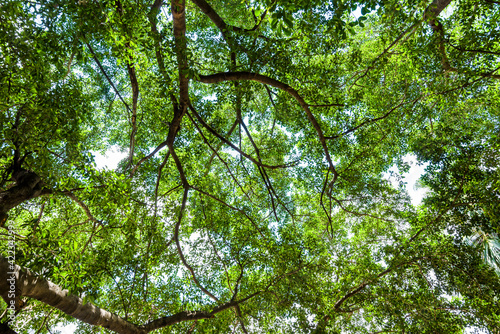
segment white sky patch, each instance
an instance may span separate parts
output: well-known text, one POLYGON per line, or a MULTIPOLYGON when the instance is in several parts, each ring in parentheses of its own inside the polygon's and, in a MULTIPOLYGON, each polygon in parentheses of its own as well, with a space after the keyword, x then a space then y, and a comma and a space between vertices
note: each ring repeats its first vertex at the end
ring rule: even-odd
POLYGON ((215 102, 217 101, 217 97, 215 93, 212 94, 207 96, 205 96, 201 99, 205 101, 210 101, 215 102))
POLYGON ((114 146, 103 155, 98 152, 91 152, 94 156, 96 165, 98 169, 113 169, 113 170, 117 168, 119 162, 126 158, 127 154, 126 152, 122 152, 115 146, 114 146))
MULTIPOLYGON (((424 187, 419 186, 418 181, 425 171, 427 164, 419 165, 415 156, 411 155, 408 155, 403 158, 403 161, 407 163, 411 166, 409 172, 402 174, 401 176, 406 184, 406 188, 411 198, 412 204, 416 206, 421 204, 422 200, 428 190, 424 187)), ((389 177, 389 172, 384 175, 392 182, 394 186, 397 186, 397 181, 389 177)), ((400 174, 399 169, 395 166, 388 170, 400 174)))
POLYGON ((351 14, 356 20, 363 15, 361 13, 361 8, 362 7, 358 6, 355 11, 351 12, 351 14))
POLYGON ((72 334, 76 332, 77 326, 77 325, 72 323, 72 324, 61 325, 57 325, 56 327, 52 329, 53 333, 60 332, 58 333, 65 334, 72 334))
POLYGON ((466 327, 465 329, 465 333, 468 334, 486 334, 488 333, 486 329, 480 328, 473 326, 469 327, 466 327))
POLYGON ((456 7, 453 3, 452 3, 447 6, 446 7, 439 15, 439 17, 445 19, 451 16, 453 13, 456 7))
POLYGON ((223 150, 222 151, 229 154, 233 157, 235 158, 239 158, 240 157, 240 153, 232 148, 230 147, 225 147, 221 149, 223 150))
POLYGON ((427 164, 421 165, 418 164, 415 156, 411 156, 403 160, 410 163, 411 167, 408 173, 403 174, 404 179, 407 183, 407 189, 412 200, 412 205, 420 205, 427 191, 425 187, 420 186, 417 182, 424 173, 426 168, 427 164))

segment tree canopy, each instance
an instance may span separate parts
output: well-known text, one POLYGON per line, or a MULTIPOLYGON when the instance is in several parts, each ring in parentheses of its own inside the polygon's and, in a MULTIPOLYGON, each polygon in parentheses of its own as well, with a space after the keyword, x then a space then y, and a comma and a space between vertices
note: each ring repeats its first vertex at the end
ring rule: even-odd
POLYGON ((0 9, 0 287, 3 328, 20 333, 54 333, 55 326, 75 323, 79 333, 454 333, 475 329, 493 333, 500 328, 500 222, 500 43, 500 4, 489 0, 384 0, 251 0, 146 0, 3 0, 0 9), (421 205, 413 205, 401 174, 409 170, 408 156, 427 167, 419 183, 428 190, 421 205), (95 156, 114 149, 127 154, 116 169, 96 167, 95 156))

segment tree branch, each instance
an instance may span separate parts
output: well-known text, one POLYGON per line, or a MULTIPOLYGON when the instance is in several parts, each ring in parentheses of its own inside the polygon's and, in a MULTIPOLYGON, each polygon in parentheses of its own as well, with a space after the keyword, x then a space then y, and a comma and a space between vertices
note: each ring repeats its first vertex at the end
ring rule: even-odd
POLYGON ((144 325, 136 325, 106 310, 89 303, 84 304, 83 300, 77 296, 71 294, 57 285, 45 279, 32 274, 29 270, 23 269, 19 266, 15 264, 11 265, 8 259, 0 254, 0 294, 8 305, 10 300, 8 296, 11 286, 11 282, 14 282, 16 293, 16 297, 24 296, 36 299, 61 311, 70 316, 88 324, 105 328, 120 334, 145 334, 154 330, 181 322, 202 319, 213 318, 216 314, 245 302, 250 299, 261 293, 260 290, 240 300, 232 301, 226 303, 215 307, 210 311, 183 311, 170 316, 163 317, 152 321, 144 325))
POLYGON ((178 64, 178 70, 180 94, 179 105, 175 111, 175 102, 174 105, 174 115, 171 123, 169 129, 166 142, 168 147, 172 150, 174 141, 184 115, 187 109, 189 102, 189 80, 186 75, 189 69, 187 60, 186 47, 187 40, 185 35, 186 31, 185 0, 171 0, 171 10, 173 18, 173 25, 176 57, 178 64))
POLYGON ((325 154, 330 169, 336 176, 337 174, 330 155, 323 132, 319 124, 309 108, 309 106, 297 91, 288 85, 279 81, 263 75, 249 72, 227 72, 223 73, 219 73, 205 76, 200 74, 199 81, 205 83, 218 83, 228 81, 255 81, 278 88, 288 93, 297 100, 297 101, 304 110, 310 122, 313 126, 317 133, 325 154))
POLYGON ((101 222, 96 219, 92 214, 87 206, 75 195, 72 192, 68 191, 64 191, 63 193, 68 197, 78 204, 84 211, 86 214, 89 220, 93 222, 98 223, 100 224, 101 222))
MULTIPOLYGON (((159 70, 162 76, 164 81, 169 82, 171 81, 166 71, 160 43, 160 35, 157 28, 157 16, 160 11, 162 4, 162 0, 155 0, 154 4, 151 7, 148 17, 151 26, 151 30, 153 37, 155 45, 155 53, 159 70)), ((176 98, 172 92, 168 93, 173 106, 174 114, 179 106, 176 98)))
POLYGON ((13 277, 16 290, 16 297, 25 296, 39 300, 44 303, 54 307, 67 314, 88 324, 103 327, 121 334, 143 334, 148 332, 116 315, 106 310, 100 308, 89 303, 85 304, 82 299, 61 288, 57 285, 49 281, 34 275, 28 270, 24 270, 17 265, 11 265, 6 258, 0 255, 0 292, 4 300, 9 303, 8 293, 11 288, 11 284, 7 280, 13 277))
POLYGON ((179 322, 195 320, 212 318, 218 313, 235 306, 240 304, 252 298, 261 293, 261 291, 257 292, 237 301, 231 301, 213 308, 211 312, 205 311, 185 311, 169 316, 158 319, 151 322, 141 327, 146 333, 159 328, 170 326, 179 322))
POLYGON ((137 132, 137 107, 139 91, 137 79, 134 65, 129 62, 127 64, 127 68, 132 89, 132 96, 133 100, 132 107, 132 113, 131 117, 132 129, 130 137, 129 160, 129 164, 132 164, 135 146, 135 136, 137 132))
MULTIPOLYGON (((325 137, 325 139, 334 139, 338 138, 355 131, 360 128, 367 124, 376 122, 383 119, 387 118, 393 111, 405 104, 410 103, 410 102, 405 103, 404 101, 406 97, 405 95, 402 100, 399 104, 392 108, 385 114, 379 117, 366 120, 354 127, 348 130, 347 130, 340 134, 333 136, 325 137)), ((415 101, 416 102, 422 97, 418 97, 415 101)))
POLYGON ((16 185, 0 193, 0 226, 3 226, 8 217, 8 211, 26 201, 40 196, 47 193, 47 189, 42 188, 43 183, 40 178, 36 173, 21 168, 19 168, 13 172, 12 177, 16 183, 16 185))
POLYGON ((185 2, 185 0, 172 0, 171 7, 173 18, 173 23, 175 43, 175 51, 177 56, 179 77, 180 99, 180 107, 182 108, 181 113, 187 109, 188 101, 189 101, 188 90, 189 81, 186 75, 187 74, 188 66, 186 51, 187 44, 187 40, 185 35, 186 31, 185 2))
POLYGON ((451 2, 451 0, 434 0, 426 9, 424 12, 424 21, 426 21, 435 33, 438 34, 438 47, 441 54, 441 61, 443 69, 447 72, 455 72, 458 70, 451 66, 448 59, 446 51, 445 46, 444 30, 442 24, 436 19, 439 15, 451 2))
POLYGON ((90 52, 92 53, 94 60, 105 77, 111 86, 122 102, 126 107, 127 111, 131 112, 130 111, 130 106, 126 103, 121 95, 107 74, 98 58, 93 49, 90 45, 86 40, 84 40, 90 52))
POLYGON ((363 73, 363 74, 355 78, 354 82, 352 83, 350 87, 351 87, 356 84, 359 80, 367 75, 370 70, 374 69, 379 59, 387 53, 397 44, 408 34, 410 35, 413 34, 417 27, 423 21, 418 21, 403 31, 399 36, 372 61, 371 65, 366 68, 365 70, 356 72, 351 78, 352 78, 361 73, 363 73))
MULTIPOLYGON (((443 26, 437 19, 440 14, 451 2, 451 0, 434 0, 426 9, 424 12, 424 19, 438 36, 438 47, 441 54, 441 61, 443 69, 447 72, 460 72, 457 68, 451 66, 449 61, 445 46, 446 41, 445 38, 445 34, 443 26)), ((500 80, 500 75, 492 74, 497 70, 487 73, 481 73, 475 74, 482 77, 487 78, 491 78, 495 79, 500 80)), ((492 52, 474 50, 470 52, 477 52, 492 53, 492 52)), ((450 43, 449 43, 452 47, 457 48, 450 43)), ((497 52, 492 54, 498 54, 497 52)))
POLYGON ((466 49, 455 45, 448 40, 447 43, 455 49, 462 52, 480 53, 496 55, 500 55, 500 52, 496 51, 498 52, 493 51, 478 49, 466 49))
MULTIPOLYGON (((202 12, 207 15, 207 16, 216 26, 222 34, 224 39, 229 43, 230 42, 229 37, 227 34, 230 31, 244 32, 248 32, 257 30, 267 14, 267 9, 261 14, 260 21, 254 25, 254 27, 250 29, 246 29, 234 26, 227 24, 211 6, 204 0, 191 0, 191 2, 201 9, 202 12)), ((273 1, 272 5, 277 1, 273 1)))
POLYGON ((372 283, 376 280, 388 274, 394 270, 400 267, 405 265, 410 264, 417 260, 418 259, 413 259, 413 260, 406 262, 400 264, 389 268, 385 270, 380 273, 374 278, 363 283, 359 285, 348 293, 334 304, 334 308, 337 310, 340 310, 340 306, 348 299, 355 295, 361 291, 367 286, 372 283))
POLYGON ((229 29, 230 28, 234 28, 233 26, 229 26, 208 3, 204 0, 191 0, 191 2, 201 9, 203 13, 207 15, 210 19, 217 27, 221 32, 223 36, 226 41, 228 40, 226 34, 229 29))
POLYGON ((229 146, 236 151, 241 155, 251 161, 255 164, 261 167, 270 168, 268 169, 286 168, 290 166, 286 164, 284 165, 270 165, 264 164, 260 162, 256 159, 249 155, 245 153, 236 146, 221 135, 206 123, 196 111, 193 106, 189 103, 189 108, 192 112, 196 118, 202 125, 204 127, 213 135, 218 138, 229 146))
POLYGON ((436 31, 441 28, 439 27, 440 23, 435 21, 440 14, 451 2, 451 0, 433 0, 433 2, 425 9, 424 14, 424 20, 428 22, 428 23, 434 31, 436 31))
POLYGON ((167 141, 164 141, 155 148, 151 153, 144 157, 139 160, 138 162, 131 171, 129 175, 133 176, 141 164, 152 157, 159 151, 166 146, 167 146, 167 141))
MULTIPOLYGON (((191 121, 191 122, 195 127, 205 143, 211 149, 213 153, 209 160, 207 164, 207 169, 204 175, 206 176, 209 172, 209 166, 211 163, 214 156, 216 156, 224 165, 229 174, 234 181, 240 189, 245 195, 248 198, 249 202, 253 203, 250 197, 247 193, 243 188, 238 180, 231 170, 229 166, 225 160, 221 158, 217 151, 219 150, 223 143, 224 142, 220 142, 217 148, 213 148, 210 144, 205 136, 199 127, 188 112, 187 115, 191 121)), ((230 131, 231 133, 236 127, 238 121, 236 121, 230 131)), ((231 135, 229 133, 228 137, 231 135)))
POLYGON ((233 206, 218 198, 213 195, 206 192, 201 189, 196 187, 192 185, 188 186, 194 190, 228 207, 229 208, 242 214, 249 220, 259 233, 263 239, 267 239, 262 232, 258 227, 258 226, 250 216, 243 210, 233 206))
POLYGON ((179 232, 181 223, 187 200, 187 196, 189 191, 189 185, 187 185, 184 190, 182 202, 178 220, 175 226, 174 235, 174 239, 176 243, 178 253, 184 266, 189 270, 193 279, 195 283, 204 293, 217 302, 218 298, 216 297, 205 288, 201 284, 197 278, 193 268, 188 264, 183 254, 179 239, 179 232))
MULTIPOLYGON (((127 69, 132 90, 132 99, 131 122, 132 128, 130 136, 129 155, 129 166, 132 164, 135 146, 135 137, 137 130, 137 105, 139 92, 139 88, 134 65, 133 60, 132 52, 128 52, 127 69)), ((121 19, 124 13, 122 4, 119 0, 115 0, 115 4, 117 8, 117 11, 121 19)), ((126 33, 126 35, 130 36, 128 25, 122 21, 122 25, 126 33)), ((130 41, 127 41, 125 44, 126 51, 132 51, 130 45, 130 41)))
POLYGON ((392 222, 393 220, 375 216, 368 214, 356 212, 349 210, 343 206, 341 202, 336 198, 335 197, 330 195, 329 198, 333 199, 342 210, 353 215, 360 217, 369 217, 375 219, 384 221, 388 222, 392 222))
MULTIPOLYGON (((219 156, 219 160, 221 160, 220 157, 217 152, 219 151, 223 143, 222 141, 216 146, 218 147, 213 148, 206 142, 209 145, 213 152, 207 164, 207 169, 205 173, 205 175, 208 174, 209 170, 210 170, 210 166, 215 156, 219 156)), ((228 140, 238 124, 238 118, 233 124, 230 129, 226 136, 227 141, 228 140)), ((193 119, 193 124, 195 124, 194 121, 193 119)), ((204 139, 206 138, 204 137, 203 137, 204 139)))

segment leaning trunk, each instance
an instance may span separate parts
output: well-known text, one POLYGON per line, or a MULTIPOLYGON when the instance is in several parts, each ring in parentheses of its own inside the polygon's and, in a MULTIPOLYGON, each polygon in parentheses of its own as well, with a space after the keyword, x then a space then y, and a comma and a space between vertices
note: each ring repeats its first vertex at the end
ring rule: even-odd
POLYGON ((9 295, 10 291, 15 291, 15 298, 18 299, 22 296, 33 298, 41 301, 46 304, 50 305, 73 317, 91 325, 103 327, 118 333, 129 334, 144 334, 146 331, 118 316, 108 311, 104 310, 89 303, 84 304, 83 300, 77 296, 71 294, 57 285, 49 281, 34 275, 28 270, 24 270, 17 265, 11 263, 4 257, 0 254, 0 293, 3 299, 9 304, 11 299, 9 295))

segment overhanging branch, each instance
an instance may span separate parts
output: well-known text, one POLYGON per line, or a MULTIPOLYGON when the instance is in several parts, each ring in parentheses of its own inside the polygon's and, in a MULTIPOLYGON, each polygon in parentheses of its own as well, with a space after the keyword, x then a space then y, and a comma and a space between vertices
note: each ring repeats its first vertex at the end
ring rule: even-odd
POLYGON ((316 131, 324 151, 326 159, 329 165, 329 168, 336 177, 337 174, 327 146, 325 137, 319 124, 310 110, 309 106, 298 92, 290 86, 275 79, 260 74, 248 72, 226 72, 204 76, 206 75, 199 75, 199 81, 203 83, 219 83, 229 81, 254 81, 262 83, 266 85, 272 86, 288 93, 295 98, 305 112, 310 122, 316 131))
MULTIPOLYGON (((231 25, 227 24, 215 10, 211 7, 209 3, 204 0, 191 0, 191 2, 195 4, 216 26, 220 30, 222 34, 224 39, 229 43, 229 39, 227 33, 230 31, 245 32, 249 32, 257 30, 267 14, 267 9, 261 14, 260 19, 254 26, 254 27, 250 29, 246 29, 231 25)), ((277 1, 273 1, 272 5, 277 1)))
POLYGON ((32 274, 29 270, 25 270, 17 265, 11 265, 6 258, 0 255, 0 293, 5 301, 8 303, 8 291, 10 291, 10 282, 6 280, 15 277, 16 297, 24 296, 36 299, 44 303, 54 307, 67 314, 86 323, 96 326, 101 326, 118 333, 129 334, 144 334, 148 332, 141 329, 137 326, 108 311, 89 303, 84 304, 82 299, 69 293, 68 290, 64 290, 56 284, 32 274))
POLYGON ((129 105, 126 103, 116 87, 107 74, 101 63, 97 57, 93 49, 88 42, 84 40, 95 61, 102 73, 104 75, 108 82, 111 86, 122 102, 125 106, 127 110, 127 111, 131 112, 129 105))
POLYGON ((130 322, 113 313, 89 303, 85 303, 80 297, 71 294, 57 285, 43 278, 39 277, 15 264, 11 265, 8 260, 2 255, 0 255, 0 294, 5 301, 9 303, 8 293, 11 290, 9 278, 14 277, 16 293, 16 297, 24 296, 36 299, 61 311, 68 315, 91 325, 103 327, 120 334, 146 334, 154 330, 173 325, 180 322, 201 319, 213 318, 216 314, 245 302, 261 293, 263 291, 258 291, 242 299, 228 302, 215 307, 210 311, 184 311, 154 320, 144 325, 137 325, 130 322))
POLYGON ((200 123, 203 127, 207 129, 210 133, 216 137, 236 151, 242 156, 246 158, 255 164, 260 167, 264 167, 269 169, 273 169, 284 168, 290 167, 290 164, 280 165, 269 165, 261 163, 260 161, 247 154, 241 150, 235 145, 228 140, 223 136, 221 135, 206 123, 197 112, 191 104, 189 104, 189 108, 195 117, 200 123))

